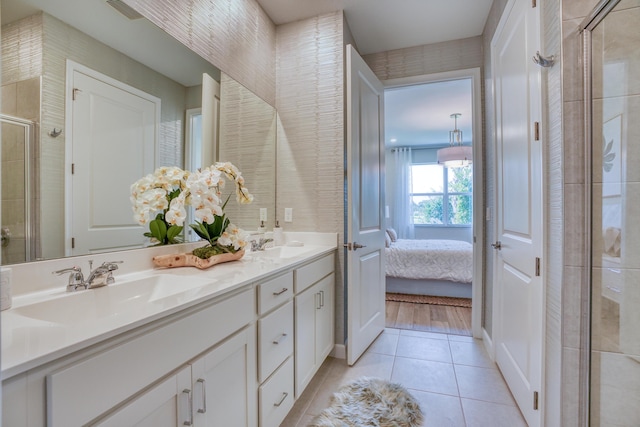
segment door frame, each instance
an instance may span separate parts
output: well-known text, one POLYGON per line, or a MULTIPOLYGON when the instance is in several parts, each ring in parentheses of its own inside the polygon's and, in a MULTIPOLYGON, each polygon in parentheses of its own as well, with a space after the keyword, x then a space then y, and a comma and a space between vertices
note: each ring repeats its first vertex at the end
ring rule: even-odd
POLYGON ((407 86, 471 78, 472 84, 472 123, 473 145, 473 213, 472 226, 474 243, 473 249, 472 312, 472 334, 474 338, 483 339, 482 319, 483 309, 483 299, 484 279, 483 275, 484 237, 484 224, 483 205, 484 201, 483 158, 484 145, 482 135, 482 123, 481 72, 479 67, 473 68, 385 80, 381 81, 386 89, 407 86))
MULTIPOLYGON (((66 64, 65 95, 65 129, 69 130, 65 134, 65 157, 64 184, 65 188, 64 203, 65 212, 72 212, 73 208, 72 180, 73 146, 73 104, 74 76, 75 72, 79 72, 104 83, 137 96, 155 104, 156 110, 154 137, 154 169, 159 163, 159 134, 161 119, 161 99, 157 97, 74 61, 67 59, 66 64)), ((72 215, 64 215, 64 238, 65 256, 72 256, 72 224, 73 220, 72 215)))

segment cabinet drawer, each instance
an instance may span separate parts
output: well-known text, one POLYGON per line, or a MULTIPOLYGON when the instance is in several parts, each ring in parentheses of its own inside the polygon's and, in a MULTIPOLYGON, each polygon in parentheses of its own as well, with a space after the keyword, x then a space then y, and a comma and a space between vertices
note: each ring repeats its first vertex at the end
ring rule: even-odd
POLYGON ((306 289, 313 284, 325 276, 334 271, 334 253, 326 256, 307 265, 295 270, 295 292, 299 293, 306 289))
POLYGON ((293 406, 294 401, 293 390, 293 358, 289 358, 276 372, 268 381, 259 388, 259 405, 260 409, 259 416, 261 427, 278 427, 284 419, 293 406))
POLYGON ((259 382, 263 382, 285 359, 293 353, 293 341, 294 337, 293 320, 293 300, 283 306, 267 316, 259 320, 259 366, 258 370, 259 382))
POLYGON ((249 289, 190 314, 110 349, 47 376, 47 425, 51 427, 62 426, 83 425, 146 387, 187 361, 241 328, 253 320, 255 303, 253 289, 249 289), (82 399, 82 405, 77 404, 79 397, 91 397, 82 399))
POLYGON ((258 314, 262 315, 290 298, 293 294, 293 272, 288 272, 288 273, 260 284, 257 286, 258 300, 258 314))

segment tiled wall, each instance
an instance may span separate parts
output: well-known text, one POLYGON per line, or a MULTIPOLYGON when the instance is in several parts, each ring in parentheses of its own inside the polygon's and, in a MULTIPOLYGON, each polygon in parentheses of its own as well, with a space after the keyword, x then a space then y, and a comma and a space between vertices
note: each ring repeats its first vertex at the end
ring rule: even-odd
MULTIPOLYGON (((268 230, 272 229, 275 223, 276 153, 276 112, 274 108, 233 79, 222 73, 220 87, 220 123, 219 158, 223 161, 229 161, 239 168, 254 199, 252 205, 238 205, 233 195, 225 209, 225 213, 235 225, 247 230, 256 230, 259 225, 259 208, 267 208, 267 219, 265 226, 268 230)), ((226 187, 225 194, 234 191, 230 182, 226 187)))
POLYGON ((255 0, 239 0, 235 1, 215 0, 126 0, 124 1, 168 33, 272 105, 275 105, 275 90, 276 86, 275 71, 275 25, 255 0))
POLYGON ((478 36, 470 38, 400 49, 366 55, 363 58, 381 81, 405 77, 433 74, 441 72, 481 67, 482 63, 482 38, 478 36))
MULTIPOLYGON (((285 231, 339 232, 339 242, 343 241, 344 223, 344 146, 345 142, 344 125, 344 71, 343 48, 345 26, 342 11, 283 25, 277 27, 277 54, 276 71, 277 81, 276 106, 279 118, 277 163, 277 217, 285 231), (283 211, 285 207, 293 207, 293 223, 283 223, 283 211)), ((340 255, 336 269, 336 327, 335 334, 337 343, 344 343, 344 291, 342 273, 344 265, 343 253, 339 250, 340 255)))

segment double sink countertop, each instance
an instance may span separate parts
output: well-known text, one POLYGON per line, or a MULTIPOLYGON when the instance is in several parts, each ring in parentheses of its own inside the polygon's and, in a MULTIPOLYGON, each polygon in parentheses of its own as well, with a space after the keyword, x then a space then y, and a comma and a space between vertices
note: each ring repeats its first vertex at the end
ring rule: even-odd
MULTIPOLYGON (((6 379, 95 344, 216 298, 279 273, 336 250, 338 236, 334 233, 295 233, 304 246, 280 246, 263 251, 249 252, 240 260, 217 265, 205 270, 189 267, 165 269, 149 268, 147 263, 122 274, 114 271, 115 283, 101 288, 71 292, 66 292, 64 283, 50 275, 41 279, 56 285, 45 285, 42 290, 14 295, 12 308, 1 312, 1 376, 6 379)), ((109 255, 122 258, 127 264, 127 252, 109 255)), ((22 285, 14 281, 13 289, 22 285)), ((146 254, 150 259, 154 254, 146 254)))

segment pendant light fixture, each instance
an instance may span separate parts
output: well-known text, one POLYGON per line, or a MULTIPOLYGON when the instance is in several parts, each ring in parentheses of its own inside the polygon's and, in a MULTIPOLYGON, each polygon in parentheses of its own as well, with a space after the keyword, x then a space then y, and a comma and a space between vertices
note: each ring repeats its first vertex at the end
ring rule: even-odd
POLYGON ((472 146, 463 146, 463 131, 457 128, 457 120, 461 115, 461 113, 454 113, 449 116, 454 119, 454 130, 449 132, 449 142, 451 146, 437 150, 437 157, 438 163, 446 167, 460 167, 467 166, 472 163, 472 146))

